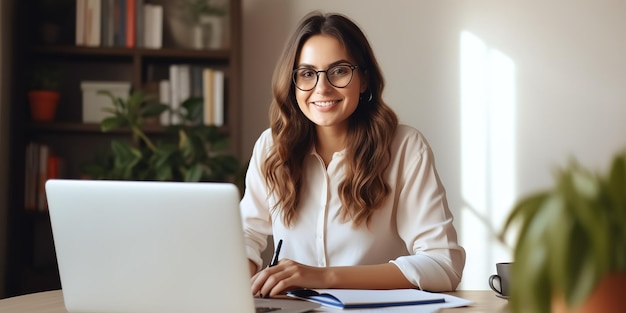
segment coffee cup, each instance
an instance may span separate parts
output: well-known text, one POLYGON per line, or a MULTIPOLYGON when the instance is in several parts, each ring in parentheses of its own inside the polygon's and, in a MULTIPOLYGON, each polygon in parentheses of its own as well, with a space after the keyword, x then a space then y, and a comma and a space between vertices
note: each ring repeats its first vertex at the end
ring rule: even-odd
POLYGON ((497 274, 489 276, 489 285, 492 290, 496 292, 496 296, 503 298, 508 299, 510 290, 510 276, 511 268, 513 264, 512 262, 504 262, 498 263, 496 265, 497 274))

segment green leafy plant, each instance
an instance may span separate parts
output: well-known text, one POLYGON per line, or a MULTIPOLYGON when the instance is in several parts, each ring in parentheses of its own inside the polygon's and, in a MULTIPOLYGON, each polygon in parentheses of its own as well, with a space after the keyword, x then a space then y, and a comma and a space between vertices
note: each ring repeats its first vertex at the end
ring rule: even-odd
POLYGON ((201 115, 202 98, 191 98, 183 102, 180 110, 171 112, 180 116, 183 122, 179 125, 168 126, 165 135, 161 134, 154 135, 161 140, 150 138, 143 128, 146 119, 157 117, 170 108, 166 105, 154 102, 141 91, 134 91, 126 101, 115 97, 107 90, 99 92, 111 98, 113 106, 104 110, 112 115, 102 120, 101 129, 106 132, 121 128, 129 128, 131 136, 128 141, 112 140, 109 153, 96 155, 96 162, 83 166, 83 172, 94 179, 181 181, 193 182, 202 181, 229 181, 238 182, 239 162, 235 157, 227 153, 228 137, 215 126, 210 126, 197 123, 201 115))
POLYGON ((614 158, 607 174, 596 173, 582 167, 575 161, 558 172, 555 186, 547 190, 536 193, 521 199, 511 211, 499 238, 504 241, 504 236, 518 226, 517 240, 515 245, 510 302, 512 312, 550 312, 552 303, 557 298, 565 301, 569 308, 575 308, 581 305, 595 289, 599 282, 608 276, 626 272, 626 149, 614 158))
POLYGON ((59 90, 62 78, 62 72, 60 68, 56 66, 49 64, 41 64, 36 67, 33 70, 31 85, 31 90, 40 90, 57 91, 59 90))
POLYGON ((200 20, 200 16, 204 15, 215 16, 225 16, 227 12, 225 7, 215 4, 214 4, 209 0, 185 0, 182 6, 183 11, 192 21, 196 23, 200 20))

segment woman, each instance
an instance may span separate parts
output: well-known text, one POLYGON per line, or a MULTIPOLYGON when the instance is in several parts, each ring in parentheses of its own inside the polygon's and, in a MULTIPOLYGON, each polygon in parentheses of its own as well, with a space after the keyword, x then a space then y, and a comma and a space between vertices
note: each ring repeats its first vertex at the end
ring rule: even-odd
POLYGON ((270 128, 262 134, 255 145, 246 177, 246 188, 241 206, 253 294, 260 296, 274 296, 294 288, 338 288, 373 289, 418 288, 433 291, 453 291, 460 282, 465 261, 465 252, 457 243, 457 238, 443 188, 435 168, 433 155, 424 137, 415 129, 398 123, 398 118, 382 99, 384 80, 372 50, 364 34, 352 21, 341 15, 314 12, 305 17, 288 43, 275 71, 273 79, 273 99, 270 109, 270 128), (261 270, 261 252, 266 248, 268 235, 273 235, 274 241, 283 240, 279 264, 261 270))

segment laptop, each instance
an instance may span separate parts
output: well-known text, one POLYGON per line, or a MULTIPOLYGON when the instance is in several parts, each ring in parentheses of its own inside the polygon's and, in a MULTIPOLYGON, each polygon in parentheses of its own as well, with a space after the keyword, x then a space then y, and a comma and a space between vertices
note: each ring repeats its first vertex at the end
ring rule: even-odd
POLYGON ((169 313, 174 312, 232 312, 245 313, 260 312, 292 313, 309 311, 320 306, 311 302, 286 299, 263 299, 253 298, 250 287, 248 263, 245 251, 242 226, 239 209, 239 191, 235 185, 227 183, 140 182, 132 181, 77 180, 52 179, 45 184, 54 241, 65 305, 68 312, 100 312, 104 313, 131 312, 169 313))

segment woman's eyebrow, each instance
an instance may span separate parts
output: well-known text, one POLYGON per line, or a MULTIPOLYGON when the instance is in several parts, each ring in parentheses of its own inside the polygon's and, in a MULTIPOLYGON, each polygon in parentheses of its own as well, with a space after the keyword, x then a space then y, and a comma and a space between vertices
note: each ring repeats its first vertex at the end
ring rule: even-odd
MULTIPOLYGON (((343 59, 336 61, 328 65, 327 69, 336 65, 343 64, 348 64, 352 65, 352 63, 347 60, 343 59)), ((307 68, 316 69, 318 68, 310 64, 302 63, 300 64, 299 64, 294 68, 307 68)))

